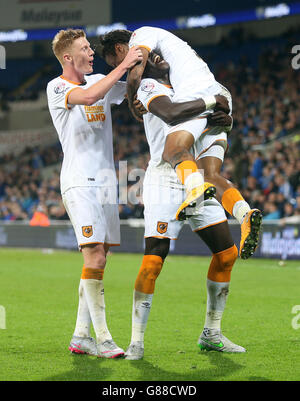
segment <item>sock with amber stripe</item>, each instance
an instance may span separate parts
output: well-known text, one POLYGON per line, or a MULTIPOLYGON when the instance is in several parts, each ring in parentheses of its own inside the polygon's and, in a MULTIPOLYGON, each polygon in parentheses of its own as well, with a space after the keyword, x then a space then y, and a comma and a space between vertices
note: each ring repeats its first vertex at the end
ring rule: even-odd
POLYGON ((197 163, 191 160, 187 160, 180 163, 176 166, 176 173, 180 182, 184 185, 185 185, 187 193, 188 193, 193 189, 196 187, 201 186, 204 182, 202 174, 198 171, 197 163))
POLYGON ((105 311, 104 292, 103 279, 104 269, 86 268, 84 265, 81 278, 88 307, 96 336, 97 340, 97 343, 101 343, 107 340, 111 340, 112 337, 107 327, 105 311))
POLYGON ((239 191, 235 188, 229 188, 223 193, 222 198, 222 204, 224 208, 227 212, 238 220, 240 224, 241 224, 245 216, 251 209, 249 205, 245 200, 239 191))
POLYGON ((155 282, 163 266, 163 260, 160 256, 154 255, 145 255, 136 280, 133 296, 132 323, 132 331, 131 342, 144 341, 144 336, 152 303, 155 286, 155 282))
POLYGON ((236 246, 234 245, 231 247, 213 255, 208 272, 207 279, 207 301, 206 318, 204 326, 206 328, 221 330, 221 321, 225 307, 228 294, 232 268, 237 258, 238 252, 236 246))

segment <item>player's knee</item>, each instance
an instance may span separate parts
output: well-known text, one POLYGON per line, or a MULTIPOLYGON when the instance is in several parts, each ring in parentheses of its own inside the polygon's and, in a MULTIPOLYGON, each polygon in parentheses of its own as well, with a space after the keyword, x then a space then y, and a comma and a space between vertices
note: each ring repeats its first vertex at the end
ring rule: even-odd
POLYGON ((85 264, 89 266, 90 268, 99 269, 104 269, 106 265, 106 259, 105 255, 100 254, 96 254, 89 258, 89 262, 85 262, 85 264))
POLYGON ((83 253, 84 260, 84 264, 90 268, 99 269, 104 269, 106 264, 106 256, 103 247, 103 245, 99 244, 98 244, 94 246, 84 247, 82 251, 83 253))
POLYGON ((154 255, 145 255, 143 259, 142 265, 141 268, 141 273, 146 280, 156 280, 160 273, 163 265, 163 260, 160 256, 154 255))
POLYGON ((233 246, 225 250, 220 252, 218 255, 220 268, 225 271, 226 270, 232 270, 233 267, 236 260, 238 256, 238 251, 236 246, 234 244, 233 246))
POLYGON ((145 293, 149 293, 149 294, 154 292, 155 283, 162 269, 163 264, 163 260, 160 256, 154 255, 145 255, 142 262, 135 284, 135 290, 145 293))
POLYGON ((238 256, 238 252, 237 248, 234 244, 233 246, 224 250, 213 255, 209 269, 208 274, 208 278, 213 281, 222 282, 229 282, 231 277, 231 272, 235 262, 238 256))
POLYGON ((209 172, 205 172, 204 175, 205 181, 212 182, 212 183, 216 181, 217 181, 217 180, 220 176, 219 172, 215 171, 211 171, 209 172))
POLYGON ((193 156, 191 154, 184 146, 178 145, 176 146, 172 146, 165 148, 165 149, 162 156, 163 160, 171 164, 173 168, 179 163, 185 160, 193 160, 193 156))
POLYGON ((193 160, 193 157, 189 151, 193 145, 194 139, 193 135, 187 132, 183 131, 177 131, 179 132, 172 133, 168 135, 165 144, 164 150, 162 156, 163 160, 169 163, 174 167, 177 164, 184 160, 189 160, 189 159, 193 160))
POLYGON ((98 268, 104 269, 106 265, 106 256, 102 254, 97 254, 95 257, 95 264, 97 267, 98 268))
POLYGON ((143 279, 149 281, 149 280, 154 281, 157 279, 161 271, 162 265, 153 265, 149 266, 144 266, 141 270, 141 274, 143 277, 143 279))

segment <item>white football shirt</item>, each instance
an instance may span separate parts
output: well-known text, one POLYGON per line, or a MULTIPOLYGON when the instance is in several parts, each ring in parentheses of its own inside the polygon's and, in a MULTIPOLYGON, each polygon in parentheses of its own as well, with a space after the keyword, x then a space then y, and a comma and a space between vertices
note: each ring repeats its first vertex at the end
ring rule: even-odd
POLYGON ((170 80, 175 93, 174 98, 176 102, 196 99, 207 93, 208 87, 211 93, 219 91, 219 86, 208 66, 187 43, 170 32, 160 28, 151 27, 145 26, 134 31, 129 42, 129 47, 137 46, 144 47, 150 52, 155 50, 170 66, 170 80))
POLYGON ((147 78, 142 80, 137 93, 137 97, 149 113, 143 114, 143 119, 146 137, 149 145, 150 158, 147 172, 149 181, 150 179, 154 185, 158 180, 161 185, 165 185, 179 188, 183 188, 182 184, 179 181, 176 173, 169 163, 165 162, 162 158, 166 137, 166 134, 170 127, 162 120, 153 114, 149 112, 149 105, 153 99, 159 96, 168 96, 171 100, 174 94, 174 93, 171 87, 166 86, 151 78, 147 78))
POLYGON ((94 74, 85 77, 86 83, 85 85, 67 80, 62 76, 56 78, 50 81, 47 86, 47 94, 49 110, 61 144, 64 155, 60 179, 61 179, 61 192, 63 193, 71 187, 86 186, 112 186, 117 184, 113 155, 113 145, 111 111, 111 104, 119 104, 123 101, 126 90, 126 83, 119 81, 109 90, 105 97, 91 106, 77 105, 68 105, 68 97, 71 91, 79 87, 85 90, 105 76, 101 74, 94 74))

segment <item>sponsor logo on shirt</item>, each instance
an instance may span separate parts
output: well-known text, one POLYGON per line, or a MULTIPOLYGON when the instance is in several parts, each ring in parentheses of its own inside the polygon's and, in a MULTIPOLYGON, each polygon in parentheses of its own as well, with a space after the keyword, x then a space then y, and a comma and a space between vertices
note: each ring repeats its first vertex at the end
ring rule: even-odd
POLYGON ((104 107, 101 105, 97 105, 93 106, 86 106, 84 107, 88 123, 89 121, 90 123, 99 121, 104 122, 106 118, 104 111, 104 107))

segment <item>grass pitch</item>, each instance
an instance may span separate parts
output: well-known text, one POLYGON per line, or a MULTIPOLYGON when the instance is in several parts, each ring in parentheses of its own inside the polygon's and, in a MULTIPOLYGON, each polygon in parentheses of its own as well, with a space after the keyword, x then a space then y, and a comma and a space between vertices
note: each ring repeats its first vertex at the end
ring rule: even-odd
MULTIPOLYGON (((0 288, 0 305, 4 306, 6 313, 6 329, 1 329, 0 381, 78 381, 82 380, 105 381, 252 381, 273 380, 277 381, 300 380, 300 329, 292 328, 292 321, 300 323, 300 319, 292 311, 293 306, 300 305, 300 261, 289 261, 282 268, 276 260, 250 259, 246 261, 238 260, 233 270, 230 291, 222 325, 223 332, 228 338, 247 349, 247 354, 227 354, 200 351, 196 345, 198 337, 203 328, 206 304, 206 275, 210 258, 182 256, 169 256, 156 285, 156 291, 145 337, 145 355, 142 361, 108 360, 90 356, 70 355, 68 345, 74 329, 77 311, 77 291, 82 265, 82 255, 78 252, 55 251, 51 253, 39 250, 1 249, 0 288)), ((116 253, 109 256, 105 277, 105 295, 108 326, 117 344, 126 349, 130 340, 131 328, 132 290, 142 255, 116 253)))

